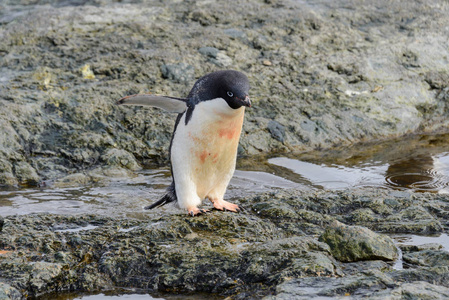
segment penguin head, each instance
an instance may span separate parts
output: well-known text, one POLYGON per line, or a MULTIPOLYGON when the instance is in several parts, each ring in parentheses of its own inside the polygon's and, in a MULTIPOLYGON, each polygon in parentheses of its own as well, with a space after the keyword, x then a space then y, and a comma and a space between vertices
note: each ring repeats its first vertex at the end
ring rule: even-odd
POLYGON ((237 109, 243 106, 250 107, 251 103, 249 96, 248 97, 250 87, 248 77, 244 74, 234 70, 225 70, 221 71, 217 71, 206 75, 200 78, 194 85, 188 96, 189 99, 194 99, 195 103, 221 98, 233 109, 237 109))

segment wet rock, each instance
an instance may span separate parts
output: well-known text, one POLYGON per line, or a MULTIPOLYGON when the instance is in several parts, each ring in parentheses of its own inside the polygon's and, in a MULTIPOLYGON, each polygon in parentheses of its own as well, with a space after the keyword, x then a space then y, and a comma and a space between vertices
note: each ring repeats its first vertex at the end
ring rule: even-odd
POLYGON ((404 245, 400 244, 399 247, 403 252, 413 252, 425 250, 440 250, 444 247, 442 245, 435 243, 426 243, 428 244, 416 245, 404 245))
POLYGON ((384 260, 394 260, 397 256, 397 249, 392 240, 388 236, 377 234, 370 230, 359 226, 348 226, 336 221, 330 225, 320 237, 319 240, 328 244, 334 257, 339 260, 345 262, 351 262, 365 260, 375 260, 379 259, 384 260))
MULTIPOLYGON (((335 222, 368 204, 373 215, 377 211, 399 216, 410 207, 433 207, 445 211, 449 205, 445 196, 436 194, 414 194, 412 198, 398 192, 375 189, 362 189, 351 191, 312 191, 280 190, 241 199, 237 202, 248 209, 242 214, 216 212, 193 218, 167 209, 163 215, 150 211, 140 220, 123 217, 84 215, 64 215, 36 214, 5 217, 5 224, 0 234, 0 268, 2 272, 1 282, 31 296, 55 290, 98 291, 118 286, 164 292, 210 292, 233 297, 262 298, 270 294, 271 299, 309 299, 315 297, 341 297, 348 295, 355 297, 389 297, 406 292, 406 283, 427 282, 416 293, 442 293, 447 286, 449 271, 446 252, 431 248, 403 253, 406 269, 394 270, 390 263, 378 259, 391 260, 396 256, 396 249, 384 235, 374 233, 360 226, 349 226, 335 222), (394 205, 394 210, 388 209, 383 205, 394 205)), ((444 219, 445 215, 436 214, 436 220, 444 219)), ((368 219, 367 226, 377 226, 368 219)), ((397 224, 403 220, 396 218, 397 224)))
POLYGON ((31 165, 26 162, 19 162, 14 165, 14 172, 17 178, 21 184, 26 184, 35 185, 40 181, 40 177, 38 175, 36 171, 31 165))
POLYGON ((0 174, 0 186, 15 186, 18 184, 18 180, 17 179, 12 173, 8 172, 3 172, 1 173, 0 174))
POLYGON ((62 178, 57 179, 53 184, 54 187, 69 187, 86 185, 90 183, 91 181, 90 177, 84 174, 80 173, 76 173, 74 174, 68 175, 62 178))
POLYGON ((325 278, 321 277, 317 278, 307 278, 288 281, 277 286, 275 296, 269 296, 265 298, 265 300, 284 299, 309 299, 329 297, 333 298, 336 297, 352 296, 361 297, 370 295, 373 291, 382 290, 393 284, 392 280, 380 272, 375 272, 374 274, 370 274, 367 276, 348 276, 340 278, 325 278))
POLYGON ((404 262, 411 264, 429 267, 442 266, 449 266, 449 252, 445 251, 432 250, 425 250, 409 253, 404 253, 403 258, 404 262))
POLYGON ((123 167, 132 170, 136 170, 140 169, 140 166, 136 160, 133 155, 125 150, 113 149, 108 150, 105 154, 100 158, 108 164, 106 165, 123 167))
POLYGON ((402 299, 446 299, 449 295, 449 288, 429 283, 427 282, 417 281, 415 282, 402 284, 401 286, 392 290, 374 292, 369 299, 395 299, 395 298, 402 299))
POLYGON ((310 278, 291 280, 277 286, 275 296, 266 296, 263 300, 298 299, 317 299, 347 297, 373 299, 401 299, 405 298, 416 299, 445 299, 449 292, 449 288, 423 281, 401 282, 396 282, 387 274, 383 274, 380 272, 374 272, 365 276, 349 276, 341 278, 310 278))
POLYGON ((49 290, 54 283, 56 278, 61 275, 62 270, 63 266, 59 264, 54 263, 40 262, 35 262, 30 264, 30 271, 31 277, 29 282, 31 290, 36 294, 43 293, 41 292, 49 290))
MULTIPOLYGON (((412 194, 408 192, 401 192, 391 191, 384 195, 384 199, 369 196, 367 197, 360 195, 358 205, 347 214, 343 216, 342 220, 355 224, 368 227, 373 230, 383 232, 397 233, 406 232, 414 232, 426 234, 430 234, 442 231, 444 227, 441 222, 434 214, 429 212, 429 208, 427 208, 425 197, 419 197, 417 206, 410 205, 410 201, 412 194)), ((440 211, 442 208, 437 205, 436 210, 440 211)))

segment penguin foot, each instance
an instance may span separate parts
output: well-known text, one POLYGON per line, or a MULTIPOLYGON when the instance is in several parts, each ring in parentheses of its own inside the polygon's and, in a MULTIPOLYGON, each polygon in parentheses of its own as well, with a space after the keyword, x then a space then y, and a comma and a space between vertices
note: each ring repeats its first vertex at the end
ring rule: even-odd
POLYGON ((225 211, 239 212, 243 210, 237 205, 223 200, 216 200, 212 202, 215 209, 225 211))
POLYGON ((194 208, 189 208, 188 210, 188 214, 192 216, 196 216, 207 213, 210 211, 205 209, 200 209, 196 207, 192 207, 194 208))

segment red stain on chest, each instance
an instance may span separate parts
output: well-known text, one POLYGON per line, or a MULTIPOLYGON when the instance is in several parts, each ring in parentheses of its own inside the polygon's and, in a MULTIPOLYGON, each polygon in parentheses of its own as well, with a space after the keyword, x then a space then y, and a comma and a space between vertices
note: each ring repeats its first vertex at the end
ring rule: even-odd
POLYGON ((201 136, 190 136, 202 150, 196 152, 196 156, 201 164, 210 163, 216 164, 223 160, 225 153, 232 153, 234 148, 236 149, 242 128, 243 120, 243 114, 232 118, 226 117, 222 117, 210 124, 208 128, 202 131, 201 136))
POLYGON ((213 163, 217 163, 218 161, 218 153, 213 154, 207 151, 208 150, 202 150, 204 151, 200 152, 198 156, 200 160, 200 162, 204 164, 209 157, 211 157, 213 163))
POLYGON ((218 131, 218 134, 220 138, 232 139, 235 138, 236 135, 240 133, 238 129, 236 128, 223 128, 218 131))
POLYGON ((221 129, 218 129, 218 134, 220 138, 225 138, 231 140, 237 138, 237 140, 240 136, 243 120, 243 114, 242 116, 237 118, 220 122, 221 129))
POLYGON ((203 150, 203 151, 198 154, 200 155, 198 155, 201 162, 202 163, 204 163, 209 155, 210 155, 207 150, 203 150))

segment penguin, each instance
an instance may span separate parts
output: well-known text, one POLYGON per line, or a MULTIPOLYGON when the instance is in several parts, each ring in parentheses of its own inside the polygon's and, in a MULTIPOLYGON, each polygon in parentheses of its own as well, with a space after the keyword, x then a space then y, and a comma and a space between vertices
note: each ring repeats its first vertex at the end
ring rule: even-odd
POLYGON ((178 114, 175 124, 169 148, 172 178, 172 182, 161 199, 144 208, 151 209, 176 201, 180 207, 193 217, 210 211, 198 208, 204 199, 209 199, 215 209, 225 211, 238 212, 242 210, 239 206, 224 200, 224 195, 235 170, 237 155, 237 150, 244 119, 245 107, 251 107, 251 101, 249 95, 250 84, 246 75, 238 71, 232 70, 222 70, 207 74, 197 80, 186 98, 181 98, 148 94, 140 94, 128 96, 118 100, 117 105, 133 105, 158 107, 167 111, 178 114))

